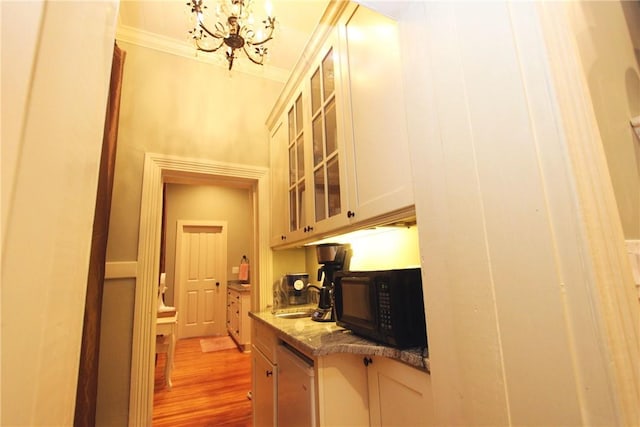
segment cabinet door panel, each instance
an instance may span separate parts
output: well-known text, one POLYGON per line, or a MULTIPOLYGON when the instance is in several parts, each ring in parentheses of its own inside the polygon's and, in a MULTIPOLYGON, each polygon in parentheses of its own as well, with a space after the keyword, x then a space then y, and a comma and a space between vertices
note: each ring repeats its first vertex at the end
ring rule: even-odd
POLYGON ((429 426, 434 425, 434 412, 430 378, 429 374, 387 358, 376 357, 368 366, 368 375, 370 406, 370 426, 429 426))
POLYGON ((253 389, 252 393, 253 411, 253 425, 267 427, 276 425, 277 368, 254 346, 252 348, 253 370, 253 389))
POLYGON ((403 90, 396 22, 363 7, 359 7, 345 25, 345 57, 343 75, 348 77, 345 88, 345 96, 349 105, 346 125, 351 131, 347 135, 349 160, 350 208, 356 212, 355 220, 363 220, 413 205, 413 195, 403 90))
POLYGON ((313 193, 311 198, 315 233, 322 233, 348 224, 348 220, 343 211, 347 198, 346 171, 339 171, 342 163, 339 159, 344 156, 343 144, 344 134, 340 113, 341 93, 339 82, 340 77, 335 74, 339 63, 339 55, 336 47, 338 43, 338 33, 336 29, 319 53, 317 62, 312 66, 309 81, 311 88, 311 124, 313 155, 312 159, 313 173, 313 193), (321 90, 317 89, 319 80, 321 90))

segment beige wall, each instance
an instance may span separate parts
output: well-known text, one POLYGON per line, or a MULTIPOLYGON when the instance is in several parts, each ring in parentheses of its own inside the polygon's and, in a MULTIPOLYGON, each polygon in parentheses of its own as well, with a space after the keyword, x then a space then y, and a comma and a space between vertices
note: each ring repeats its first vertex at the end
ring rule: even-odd
POLYGON ((625 238, 632 239, 640 239, 640 139, 635 136, 629 123, 631 117, 640 116, 640 2, 601 2, 573 2, 572 21, 590 91, 615 193, 625 238))
MULTIPOLYGON (((119 135, 115 169, 115 177, 107 254, 107 262, 137 262, 137 258, 143 166, 145 153, 149 152, 232 163, 269 166, 268 136, 265 120, 282 88, 282 84, 234 72, 230 73, 225 69, 130 44, 118 42, 127 53, 124 70, 119 135)), ((128 413, 134 288, 136 284, 135 277, 106 280, 102 319, 100 369, 97 425, 126 425, 128 413)))
POLYGON ((266 118, 283 84, 239 74, 230 74, 211 65, 120 42, 127 54, 124 73, 117 157, 108 249, 108 261, 131 261, 137 258, 139 210, 141 195, 141 182, 144 153, 149 152, 259 166, 269 166, 268 134, 265 124, 266 118))
POLYGON ((97 183, 118 5, 117 1, 85 2, 36 2, 2 2, 2 211, 2 245, 1 414, 0 425, 7 426, 73 425, 73 421, 90 247, 97 183))
POLYGON ((167 221, 166 226, 166 262, 167 284, 168 288, 165 294, 165 303, 173 306, 175 283, 175 267, 177 228, 177 220, 225 221, 227 225, 227 276, 229 280, 237 279, 238 275, 231 272, 233 266, 238 266, 243 255, 250 257, 254 242, 253 217, 251 192, 246 189, 227 188, 218 186, 195 186, 179 184, 167 184, 165 203, 167 221))

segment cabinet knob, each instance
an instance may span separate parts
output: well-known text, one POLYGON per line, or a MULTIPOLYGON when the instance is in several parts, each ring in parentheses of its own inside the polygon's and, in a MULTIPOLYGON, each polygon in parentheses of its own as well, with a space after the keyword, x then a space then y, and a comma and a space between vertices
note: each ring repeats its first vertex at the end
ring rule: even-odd
POLYGON ((219 287, 220 286, 220 282, 216 282, 216 287, 219 287))
POLYGON ((267 370, 266 372, 266 376, 269 377, 273 375, 273 372, 271 370, 267 370))
POLYGON ((370 366, 368 365, 373 363, 373 360, 369 357, 364 357, 363 360, 363 362, 365 366, 370 366))
POLYGON ((313 231, 313 227, 311 226, 308 226, 304 227, 303 231, 305 232, 309 232, 313 231))
POLYGON ((347 217, 350 218, 356 217, 355 216, 355 212, 349 210, 347 213, 347 217))
POLYGON ((281 240, 286 240, 287 237, 285 235, 281 235, 281 240))

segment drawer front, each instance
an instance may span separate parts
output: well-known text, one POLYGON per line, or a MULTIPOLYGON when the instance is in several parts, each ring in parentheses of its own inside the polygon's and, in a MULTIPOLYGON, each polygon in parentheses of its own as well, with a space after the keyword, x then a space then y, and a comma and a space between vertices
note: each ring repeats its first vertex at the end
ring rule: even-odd
POLYGON ((273 330, 259 321, 253 320, 252 323, 252 344, 256 346, 272 363, 276 363, 276 358, 277 338, 273 330))

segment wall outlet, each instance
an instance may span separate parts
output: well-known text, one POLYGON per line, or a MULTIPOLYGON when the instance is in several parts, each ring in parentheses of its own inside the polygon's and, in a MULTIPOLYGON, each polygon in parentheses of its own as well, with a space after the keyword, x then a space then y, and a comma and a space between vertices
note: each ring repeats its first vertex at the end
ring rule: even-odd
POLYGON ((233 266, 232 269, 232 274, 238 274, 239 272, 239 267, 237 266, 233 266))

